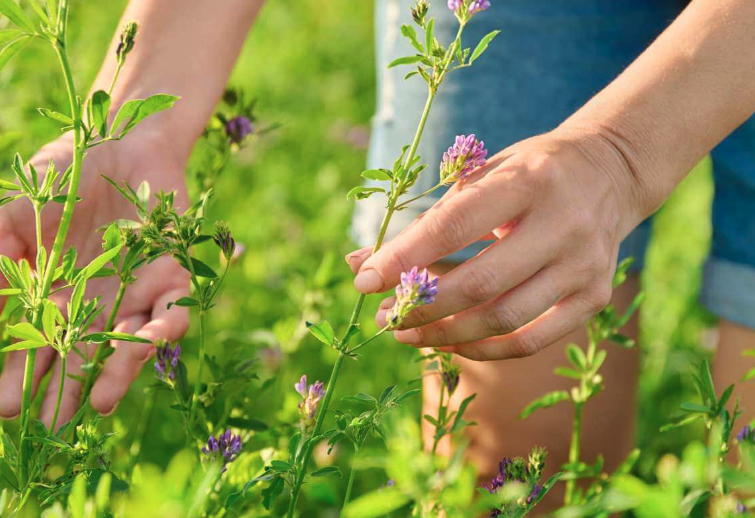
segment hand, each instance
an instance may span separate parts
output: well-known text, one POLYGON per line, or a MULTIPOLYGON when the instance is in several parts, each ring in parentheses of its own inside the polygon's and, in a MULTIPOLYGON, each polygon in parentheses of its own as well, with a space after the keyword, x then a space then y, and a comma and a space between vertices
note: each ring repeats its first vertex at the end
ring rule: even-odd
MULTIPOLYGON (((396 340, 419 347, 437 347, 474 360, 494 360, 529 356, 572 332, 609 303, 620 241, 643 219, 630 163, 610 139, 594 131, 560 128, 550 133, 521 142, 496 155, 470 178, 453 186, 436 205, 371 257, 368 248, 346 257, 356 275, 354 285, 362 293, 382 292, 398 284, 400 273, 416 265, 423 268, 483 238, 496 240, 486 250, 440 277, 435 303, 415 309, 395 334, 396 340)), ((393 299, 385 300, 377 316, 378 325, 384 326, 387 309, 393 305, 393 299)))
MULTIPOLYGON (((97 230, 119 218, 135 219, 135 209, 100 176, 105 175, 119 183, 128 182, 135 190, 144 179, 149 182, 153 192, 177 190, 177 206, 187 208, 187 198, 183 175, 184 160, 171 154, 172 147, 160 133, 134 132, 122 141, 105 144, 89 151, 85 160, 79 192, 82 201, 77 204, 65 247, 74 246, 78 251, 78 264, 84 264, 101 253, 102 234, 97 230)), ((167 303, 188 294, 189 275, 171 258, 164 257, 134 272, 138 280, 128 287, 117 317, 115 330, 135 334, 152 341, 162 338, 170 341, 179 339, 186 331, 188 324, 187 310, 174 306, 167 311, 167 303)), ((91 405, 100 413, 107 414, 113 411, 155 349, 152 345, 114 342, 115 352, 108 360, 91 393, 91 405)), ((36 246, 33 210, 27 201, 19 200, 0 208, 0 253, 17 260, 26 257, 34 265, 36 246)), ((25 358, 25 351, 8 354, 0 380, 0 416, 7 419, 16 416, 20 411, 25 358)), ((54 410, 60 377, 60 359, 53 349, 45 348, 38 351, 34 376, 34 391, 45 373, 52 368, 53 374, 41 408, 41 420, 49 426, 54 410)), ((64 170, 71 161, 71 137, 66 135, 41 149, 31 162, 43 172, 52 158, 59 170, 64 170)), ((87 297, 102 295, 102 303, 108 306, 92 327, 102 329, 118 288, 118 278, 92 279, 88 284, 87 297)), ((67 422, 79 408, 81 384, 69 377, 66 381, 58 425, 67 422)), ((42 213, 43 241, 49 254, 62 212, 62 205, 50 202, 42 213)), ((68 373, 81 375, 82 358, 74 352, 68 356, 68 373)), ((71 293, 60 292, 62 306, 71 293)), ((91 345, 85 353, 90 357, 95 353, 91 345)))

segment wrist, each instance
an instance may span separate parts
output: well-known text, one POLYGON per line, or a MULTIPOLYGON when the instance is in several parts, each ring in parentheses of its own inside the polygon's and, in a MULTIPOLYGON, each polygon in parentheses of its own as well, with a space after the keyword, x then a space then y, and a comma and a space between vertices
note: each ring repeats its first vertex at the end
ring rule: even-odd
POLYGON ((667 196, 658 194, 665 191, 653 186, 652 168, 634 141, 621 131, 593 121, 577 121, 569 119, 555 131, 567 133, 572 142, 582 155, 602 173, 609 182, 615 199, 619 216, 619 232, 622 238, 629 234, 632 230, 657 209, 667 196))

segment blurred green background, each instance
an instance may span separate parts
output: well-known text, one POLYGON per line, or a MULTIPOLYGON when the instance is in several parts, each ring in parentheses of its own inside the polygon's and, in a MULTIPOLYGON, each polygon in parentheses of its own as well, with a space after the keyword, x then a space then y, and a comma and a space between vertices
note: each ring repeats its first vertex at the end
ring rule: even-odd
MULTIPOLYGON (((266 421, 291 421, 296 410, 292 384, 305 371, 311 378, 326 379, 335 351, 325 349, 304 333, 303 320, 318 320, 323 315, 342 329, 355 299, 343 255, 353 249, 346 235, 353 207, 344 194, 357 183, 365 160, 369 121, 374 109, 373 2, 292 0, 270 3, 263 9, 230 82, 258 99, 258 116, 262 124, 278 123, 281 127, 258 140, 238 157, 219 182, 212 215, 229 221, 238 241, 248 250, 231 273, 211 323, 210 352, 222 356, 227 347, 252 347, 261 349, 259 369, 261 380, 250 392, 249 403, 266 421)), ((660 435, 658 429, 690 394, 689 365, 708 353, 701 348, 702 332, 716 322, 697 305, 701 268, 709 246, 712 185, 707 161, 695 170, 655 218, 643 285, 647 298, 642 313, 644 368, 640 386, 638 442, 645 452, 637 470, 652 479, 652 467, 661 452, 678 452, 699 430, 688 428, 660 435)), ((43 45, 33 45, 0 74, 0 163, 5 171, 16 148, 27 158, 43 143, 56 137, 55 126, 35 112, 39 106, 61 109, 66 104, 54 57, 43 45)), ((90 2, 75 0, 72 4, 71 58, 79 85, 90 84, 101 62, 126 1, 90 2)), ((404 386, 420 374, 414 351, 385 339, 365 353, 360 368, 345 368, 340 393, 376 393, 392 382, 404 386)), ((163 467, 185 441, 166 395, 159 403, 148 431, 144 458, 163 467)), ((109 423, 118 434, 115 440, 116 456, 125 454, 145 399, 143 389, 153 382, 151 369, 147 370, 109 423)), ((357 489, 372 489, 384 481, 360 477, 357 489)), ((191 335, 182 343, 188 359, 197 346, 191 335)), ((336 497, 331 487, 319 495, 325 503, 336 497)), ((364 315, 370 315, 377 301, 372 299, 364 315)))

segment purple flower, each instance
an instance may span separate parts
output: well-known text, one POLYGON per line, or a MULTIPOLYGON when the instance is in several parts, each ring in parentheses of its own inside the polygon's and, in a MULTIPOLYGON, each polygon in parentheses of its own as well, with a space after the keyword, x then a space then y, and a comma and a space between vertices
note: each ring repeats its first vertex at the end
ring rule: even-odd
POLYGON ((326 393, 322 381, 317 381, 313 384, 307 385, 307 376, 303 375, 298 383, 295 384, 295 390, 302 396, 303 400, 299 404, 299 408, 302 419, 302 425, 306 428, 312 425, 320 402, 326 393))
POLYGON ((489 0, 448 0, 447 3, 448 8, 453 12, 460 21, 467 22, 474 14, 488 9, 491 5, 489 0))
POLYGON ((458 373, 442 372, 442 379, 445 386, 449 394, 453 394, 459 383, 460 377, 458 373))
POLYGON ((223 472, 225 472, 227 464, 235 460, 241 452, 242 446, 241 437, 228 429, 217 437, 210 435, 207 442, 206 446, 202 448, 202 452, 206 455, 208 459, 214 462, 218 461, 222 461, 223 465, 223 472))
POLYGON ((755 439, 755 434, 750 425, 746 425, 739 432, 736 437, 739 442, 753 442, 755 439))
POLYGON ((250 119, 244 116, 236 116, 225 123, 225 130, 226 134, 232 143, 239 144, 249 135, 255 130, 250 119))
POLYGON ((401 273, 401 283, 396 288, 396 301, 393 307, 389 310, 387 318, 392 327, 400 324, 410 311, 417 307, 434 303, 437 292, 438 278, 430 280, 428 270, 424 269, 420 272, 416 266, 408 272, 401 273))
POLYGON ((180 344, 176 344, 175 348, 171 348, 170 344, 165 342, 163 346, 158 346, 156 350, 156 361, 154 365, 156 372, 157 378, 167 383, 172 384, 175 379, 175 370, 177 367, 181 350, 180 344))
POLYGON ((747 513, 747 508, 741 500, 740 499, 737 503, 736 507, 735 514, 743 514, 747 513))
POLYGON ((229 260, 233 258, 236 246, 236 244, 229 227, 227 223, 221 221, 215 222, 215 233, 213 237, 213 240, 220 249, 225 259, 229 260))
POLYGON ((512 458, 504 458, 499 464, 499 469, 496 475, 489 484, 483 484, 483 487, 488 490, 489 493, 493 494, 497 492, 497 490, 504 486, 507 480, 506 472, 508 467, 512 462, 512 458))
POLYGON ((458 135, 453 146, 449 147, 443 156, 440 166, 440 171, 441 183, 446 184, 451 184, 459 180, 463 180, 472 171, 477 168, 485 165, 488 151, 484 148, 484 142, 478 140, 474 134, 466 135, 458 135))
POLYGON ((542 490, 542 486, 538 484, 535 484, 532 489, 527 499, 527 504, 531 504, 533 501, 537 499, 540 494, 542 490))

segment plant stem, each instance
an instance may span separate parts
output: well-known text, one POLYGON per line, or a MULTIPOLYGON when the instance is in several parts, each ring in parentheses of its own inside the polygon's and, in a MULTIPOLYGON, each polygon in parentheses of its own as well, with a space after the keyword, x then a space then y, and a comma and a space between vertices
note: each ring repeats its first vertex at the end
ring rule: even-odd
POLYGON ((206 311, 204 308, 199 310, 199 359, 198 369, 191 403, 188 424, 189 432, 191 432, 194 419, 196 412, 196 408, 201 387, 201 383, 205 358, 206 336, 206 311))
MULTIPOLYGON (((580 457, 581 437, 582 411, 583 405, 582 403, 575 403, 575 412, 572 429, 571 441, 569 453, 569 464, 573 465, 578 462, 580 457)), ((574 494, 576 486, 576 480, 572 479, 566 482, 566 490, 564 502, 566 506, 571 505, 574 499, 574 494)))
MULTIPOLYGON (((415 156, 424 131, 431 108, 439 86, 442 81, 456 47, 459 43, 464 24, 460 24, 459 30, 444 62, 443 69, 436 82, 428 88, 428 96, 410 147, 404 162, 404 167, 407 171, 415 156)), ((346 354, 340 352, 333 367, 324 398, 321 402, 315 427, 312 433, 312 437, 316 437, 320 434, 338 378, 342 364, 346 354)), ((311 457, 313 446, 311 440, 305 451, 301 466, 297 473, 295 484, 292 491, 287 514, 287 518, 293 518, 300 491, 303 484, 311 457)), ((388 205, 373 250, 373 254, 379 250, 384 242, 389 224, 395 211, 398 198, 397 194, 402 190, 397 188, 389 196, 388 205)), ((353 335, 366 297, 364 294, 360 294, 357 299, 344 338, 341 342, 341 347, 348 351, 348 342, 353 335)))
MULTIPOLYGON (((440 440, 442 436, 438 433, 441 426, 442 426, 441 419, 441 414, 443 409, 444 403, 445 389, 445 385, 441 379, 441 387, 438 409, 436 418, 438 423, 436 426, 436 432, 434 436, 432 451, 433 456, 436 454, 438 445, 440 440)), ((445 415, 444 418, 445 421, 445 415)))
POLYGON ((387 326, 378 331, 375 335, 360 343, 349 350, 349 353, 353 353, 359 349, 366 345, 383 334, 391 328, 387 326))
POLYGON ((434 192, 445 185, 443 183, 439 183, 434 186, 420 194, 408 200, 402 202, 396 206, 396 210, 399 210, 407 206, 413 202, 418 200, 434 192))
MULTIPOLYGON (((102 355, 109 345, 109 341, 98 344, 91 362, 92 366, 88 374, 86 382, 83 390, 81 400, 82 404, 86 401, 90 394, 99 372, 99 365, 102 359, 102 355)), ((121 281, 104 329, 105 332, 111 332, 115 325, 115 320, 118 312, 123 300, 128 284, 121 281)))
POLYGON ((50 428, 51 433, 54 434, 56 433, 56 427, 59 415, 60 406, 62 401, 62 397, 63 393, 66 375, 67 356, 61 356, 60 379, 59 387, 57 397, 55 409, 50 428))
POLYGON ((352 464, 344 500, 341 511, 341 515, 342 514, 350 500, 351 495, 356 474, 356 470, 354 466, 355 461, 359 453, 359 447, 355 445, 355 450, 354 455, 352 460, 352 464))
MULTIPOLYGON (((42 300, 49 295, 53 278, 62 254, 77 199, 77 193, 80 182, 84 151, 82 140, 82 121, 80 107, 76 97, 76 92, 72 73, 65 49, 65 32, 69 0, 60 0, 60 15, 59 36, 54 46, 61 68, 68 96, 73 124, 73 149, 72 172, 69 189, 53 247, 47 263, 40 293, 42 300)), ((33 378, 37 349, 27 351, 22 392, 21 419, 20 427, 21 443, 19 459, 20 477, 22 486, 27 483, 28 468, 27 463, 31 448, 30 442, 24 440, 28 434, 30 418, 33 378)), ((42 311, 36 311, 32 322, 35 327, 41 328, 42 311)))

